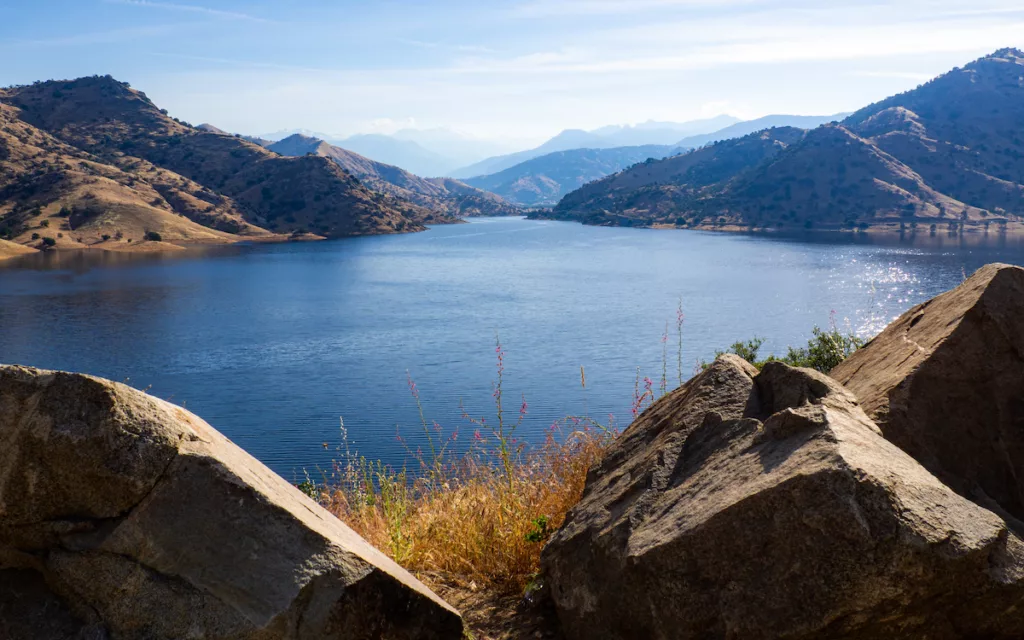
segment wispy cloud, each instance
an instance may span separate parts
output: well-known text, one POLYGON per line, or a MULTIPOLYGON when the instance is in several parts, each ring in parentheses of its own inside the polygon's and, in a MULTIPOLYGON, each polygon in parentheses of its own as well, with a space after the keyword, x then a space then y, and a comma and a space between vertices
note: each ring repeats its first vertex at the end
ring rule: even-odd
POLYGON ((149 0, 105 0, 107 3, 183 12, 198 13, 225 19, 240 20, 269 23, 274 21, 244 13, 217 9, 198 5, 161 2, 149 0))
POLYGON ((395 40, 402 44, 428 49, 432 49, 452 51, 466 53, 481 53, 490 54, 497 53, 497 51, 489 47, 479 45, 457 44, 450 44, 442 42, 427 41, 403 38, 395 40))

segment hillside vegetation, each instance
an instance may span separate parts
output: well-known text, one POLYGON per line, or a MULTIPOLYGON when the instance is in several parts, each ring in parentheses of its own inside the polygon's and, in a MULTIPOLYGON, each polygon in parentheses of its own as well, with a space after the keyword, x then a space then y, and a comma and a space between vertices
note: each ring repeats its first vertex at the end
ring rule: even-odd
POLYGON ((335 237, 420 230, 432 210, 385 192, 375 191, 329 158, 313 155, 284 157, 249 141, 205 128, 196 128, 170 117, 140 92, 106 75, 69 81, 51 81, 0 90, 0 237, 33 248, 121 248, 142 242, 232 242, 242 239, 282 239, 304 233, 335 237))
POLYGON ((520 209, 499 196, 470 186, 450 178, 422 178, 398 167, 378 162, 316 138, 299 134, 295 134, 278 142, 267 145, 268 149, 285 156, 303 156, 308 154, 328 158, 373 190, 393 196, 408 205, 402 211, 408 216, 427 222, 442 221, 438 218, 450 218, 477 215, 514 215, 520 213, 520 209))
POLYGON ((845 228, 881 226, 900 228, 936 225, 953 231, 964 226, 985 227, 1018 222, 1024 213, 1024 143, 1021 132, 1024 118, 1024 53, 1007 48, 945 74, 920 87, 859 110, 838 124, 827 124, 813 130, 771 129, 734 140, 719 142, 678 157, 638 165, 566 195, 548 216, 597 224, 667 224, 705 228, 736 226, 747 228, 845 228))

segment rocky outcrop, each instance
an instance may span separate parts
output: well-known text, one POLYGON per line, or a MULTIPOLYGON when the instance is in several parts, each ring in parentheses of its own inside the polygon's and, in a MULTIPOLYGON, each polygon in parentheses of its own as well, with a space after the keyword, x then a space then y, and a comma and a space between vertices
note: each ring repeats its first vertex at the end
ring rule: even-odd
POLYGON ((306 497, 193 414, 128 387, 93 377, 0 365, 0 638, 147 638, 267 639, 288 638, 461 638, 461 617, 419 582, 306 497))
POLYGON ((1024 519, 1024 268, 995 264, 983 267, 958 287, 908 311, 830 374, 854 393, 888 438, 956 490, 979 504, 1018 520, 1024 519))
POLYGON ((958 495, 898 447, 886 440, 849 392, 824 374, 770 362, 760 373, 735 356, 722 356, 711 367, 646 411, 590 472, 583 497, 543 551, 542 565, 567 638, 734 638, 849 639, 912 638, 1024 638, 1024 545, 1000 516, 958 495))

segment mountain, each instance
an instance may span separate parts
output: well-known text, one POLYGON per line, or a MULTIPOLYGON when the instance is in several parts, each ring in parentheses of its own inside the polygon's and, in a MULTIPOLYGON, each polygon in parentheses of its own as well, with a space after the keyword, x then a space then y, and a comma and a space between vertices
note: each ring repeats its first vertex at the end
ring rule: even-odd
POLYGON ((739 122, 713 132, 685 137, 677 142, 676 146, 687 148, 693 148, 700 147, 713 142, 741 137, 765 129, 777 127, 793 127, 803 129, 812 129, 827 123, 841 120, 850 114, 846 113, 827 116, 771 115, 752 120, 739 122))
POLYGON ((443 156, 428 149, 413 141, 398 139, 384 134, 361 134, 330 142, 379 162, 400 167, 412 173, 427 176, 441 176, 458 164, 455 160, 443 156))
POLYGON ((168 116, 142 93, 106 75, 67 81, 51 81, 0 90, 0 236, 24 245, 93 246, 124 248, 149 236, 151 242, 233 242, 243 238, 268 238, 309 231, 328 237, 408 231, 424 227, 401 213, 394 197, 372 191, 329 159, 312 156, 287 158, 237 137, 196 128, 168 116))
POLYGON ((494 174, 466 179, 467 184, 495 193, 515 203, 526 206, 554 205, 567 193, 579 188, 585 184, 621 170, 636 163, 652 158, 661 158, 684 150, 675 147, 659 145, 648 145, 607 149, 577 149, 555 152, 531 159, 494 174))
POLYGON ((533 149, 491 158, 451 172, 453 177, 468 178, 497 173, 526 161, 552 152, 576 149, 603 149, 625 146, 663 145, 673 149, 677 147, 692 148, 715 141, 738 137, 772 126, 791 126, 810 128, 832 120, 836 116, 769 116, 751 121, 741 122, 731 116, 724 115, 713 118, 683 123, 664 123, 650 122, 639 125, 609 126, 592 131, 576 130, 565 130, 543 144, 533 149), (688 136, 680 140, 679 135, 688 136))
MULTIPOLYGON (((521 213, 518 208, 496 195, 450 179, 424 179, 401 168, 376 161, 316 138, 295 134, 268 146, 270 150, 285 156, 304 156, 310 154, 330 159, 347 172, 357 177, 362 183, 375 191, 392 195, 400 201, 408 202, 423 209, 422 217, 425 222, 438 222, 442 216, 463 217, 471 215, 515 215, 521 213)), ((416 217, 416 213, 408 212, 409 217, 416 217)))
POLYGON ((773 158, 806 135, 804 130, 790 127, 767 130, 736 139, 728 140, 658 161, 647 161, 584 186, 566 195, 555 208, 552 215, 558 218, 576 219, 591 224, 607 224, 626 223, 633 218, 652 219, 676 215, 705 188, 728 180, 768 159, 773 158))
POLYGON ((416 129, 406 128, 397 131, 390 136, 396 139, 414 142, 430 151, 457 163, 446 169, 443 174, 458 166, 464 166, 489 157, 514 151, 523 147, 509 141, 500 142, 481 139, 458 131, 444 128, 416 129))
POLYGON ((737 118, 729 115, 720 115, 712 118, 679 123, 649 121, 635 125, 615 125, 600 128, 590 132, 600 138, 598 148, 651 145, 670 145, 681 136, 692 136, 720 130, 741 121, 737 118))
POLYGON ((986 227, 1019 222, 1024 211, 1024 52, 1004 48, 909 91, 865 107, 837 124, 827 124, 782 141, 776 129, 713 145, 612 176, 567 195, 551 212, 552 217, 608 224, 645 224, 666 223, 704 227, 738 225, 747 227, 850 228, 858 226, 944 226, 952 231, 963 225, 986 227), (758 138, 773 141, 772 153, 749 154, 744 161, 733 157, 742 144, 754 148, 758 138), (714 173, 726 158, 735 170, 714 173), (689 162, 684 171, 671 168, 689 162))

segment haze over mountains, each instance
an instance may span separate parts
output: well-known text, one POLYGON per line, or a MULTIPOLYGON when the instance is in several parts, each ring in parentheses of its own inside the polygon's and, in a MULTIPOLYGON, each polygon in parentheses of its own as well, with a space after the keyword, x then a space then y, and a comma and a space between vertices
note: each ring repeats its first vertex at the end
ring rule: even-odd
MULTIPOLYGON (((545 154, 522 162, 493 174, 465 179, 467 183, 493 192, 523 206, 548 206, 556 204, 563 195, 589 182, 622 170, 633 164, 650 159, 659 159, 679 154, 714 141, 730 139, 773 126, 790 126, 800 128, 812 128, 824 123, 837 120, 850 114, 839 114, 831 116, 800 116, 774 115, 748 121, 737 121, 729 115, 715 119, 675 125, 676 129, 667 129, 664 123, 651 123, 649 129, 640 125, 632 131, 650 132, 663 136, 669 131, 691 131, 708 126, 713 123, 734 122, 715 132, 687 136, 673 144, 660 144, 604 148, 579 148, 545 154)), ((586 144, 591 134, 584 137, 567 138, 586 144)), ((605 127, 604 132, 623 132, 623 128, 605 127)))
POLYGON ((955 230, 962 224, 987 225, 1020 221, 1024 209, 1024 52, 1005 48, 911 90, 861 109, 840 122, 805 131, 784 126, 717 143, 679 156, 645 163, 587 185, 563 198, 549 215, 594 224, 666 224, 704 228, 737 225, 750 228, 847 228, 885 224, 916 228, 920 223, 955 230))

